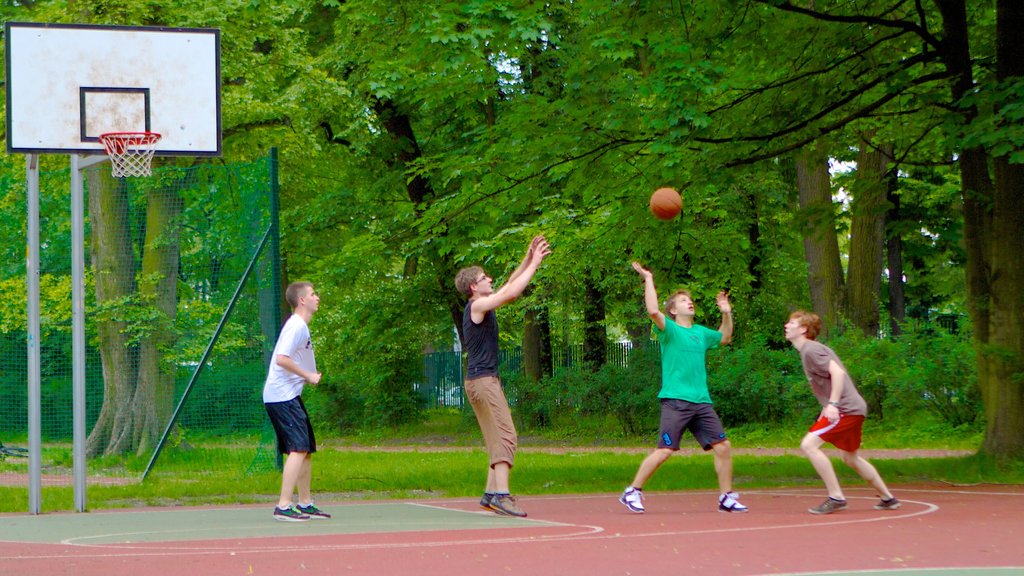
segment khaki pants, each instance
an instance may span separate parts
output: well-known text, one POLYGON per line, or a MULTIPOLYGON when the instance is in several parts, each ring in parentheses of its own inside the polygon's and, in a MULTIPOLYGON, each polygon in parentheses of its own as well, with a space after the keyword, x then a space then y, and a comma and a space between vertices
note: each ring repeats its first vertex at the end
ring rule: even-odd
POLYGON ((466 394, 473 409, 483 435, 491 467, 500 462, 506 462, 510 468, 514 465, 514 461, 517 444, 517 435, 508 404, 502 388, 500 378, 493 376, 465 380, 464 386, 466 394))

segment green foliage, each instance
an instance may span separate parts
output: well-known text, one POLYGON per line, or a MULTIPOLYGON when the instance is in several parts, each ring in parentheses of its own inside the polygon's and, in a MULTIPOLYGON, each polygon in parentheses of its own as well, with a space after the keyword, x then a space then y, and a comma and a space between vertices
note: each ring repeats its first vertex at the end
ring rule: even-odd
POLYGON ((966 128, 963 143, 964 147, 977 146, 990 150, 992 157, 1008 156, 1011 163, 1018 164, 1024 163, 1024 106, 1024 78, 1017 76, 973 92, 959 104, 965 108, 974 107, 983 113, 966 128))
MULTIPOLYGON (((851 329, 827 342, 841 356, 857 387, 869 405, 870 420, 917 417, 926 412, 949 427, 975 427, 983 414, 974 370, 973 349, 967 336, 936 328, 908 330, 898 339, 870 339, 851 329)), ((632 349, 626 366, 608 364, 595 372, 578 368, 562 368, 536 384, 516 373, 504 379, 515 407, 515 412, 524 428, 572 426, 574 420, 604 415, 614 417, 623 435, 632 436, 649 432, 658 424, 657 394, 660 388, 660 355, 656 345, 632 349)), ((727 428, 812 422, 821 410, 807 383, 797 352, 790 347, 778 350, 757 339, 744 341, 708 353, 709 387, 716 411, 727 428)))
POLYGON ((975 353, 969 335, 952 333, 941 327, 926 325, 922 328, 906 330, 899 338, 882 340, 866 338, 856 330, 849 330, 827 342, 840 356, 859 390, 868 402, 872 417, 882 419, 893 413, 899 416, 913 415, 920 411, 929 412, 949 426, 955 427, 976 425, 982 418, 982 408, 974 357, 975 353))
POLYGON ((798 356, 792 349, 776 350, 769 348, 764 341, 749 340, 740 346, 732 345, 708 352, 708 384, 715 409, 726 427, 755 423, 776 424, 792 420, 811 421, 821 409, 807 387, 798 356))
POLYGON ((414 300, 415 283, 372 269, 363 272, 363 289, 349 293, 343 293, 329 286, 321 288, 322 300, 320 311, 310 328, 319 350, 326 350, 322 371, 324 375, 320 385, 323 392, 324 423, 337 430, 345 430, 364 425, 395 426, 421 418, 422 397, 415 392, 410 384, 422 380, 424 332, 433 327, 414 322, 404 323, 412 316, 395 313, 414 300))
POLYGON ((623 435, 634 435, 648 432, 657 424, 658 405, 656 397, 660 384, 660 357, 655 346, 650 346, 630 351, 627 366, 607 364, 596 371, 577 368, 559 368, 550 376, 536 382, 518 375, 505 380, 506 390, 512 390, 515 408, 514 412, 526 429, 538 426, 572 426, 572 422, 578 419, 606 415, 613 417, 623 435))
MULTIPOLYGON (((224 162, 260 157, 270 145, 281 148, 281 217, 286 279, 311 278, 328 298, 313 326, 325 382, 308 393, 312 412, 332 429, 348 429, 374 423, 392 426, 417 418, 420 352, 450 347, 455 301, 450 279, 459 266, 479 263, 503 280, 515 266, 530 235, 545 232, 554 248, 524 299, 499 311, 504 346, 519 344, 523 305, 546 306, 555 347, 581 341, 584 278, 604 292, 608 333, 632 335, 645 319, 631 259, 651 265, 661 292, 687 285, 698 298, 700 321, 713 327, 718 319, 707 299, 724 287, 733 295, 738 330, 733 346, 712 354, 711 384, 719 411, 730 425, 799 417, 813 410, 791 353, 776 353, 784 313, 809 301, 794 179, 786 155, 817 139, 838 159, 850 158, 855 135, 871 132, 896 146, 903 220, 888 231, 904 239, 908 316, 925 319, 934 311, 960 313, 966 310, 961 186, 950 161, 964 145, 979 145, 1020 160, 1020 80, 992 81, 994 15, 989 6, 967 6, 979 82, 967 101, 983 113, 964 128, 925 40, 912 33, 922 21, 942 30, 935 6, 829 3, 815 7, 840 17, 814 20, 770 3, 522 3, 296 0, 162 1, 86 0, 4 6, 3 14, 17 20, 213 27, 221 29, 224 162), (686 201, 681 219, 666 223, 651 219, 646 204, 650 191, 663 184, 678 187, 686 201), (844 22, 872 15, 900 23, 907 34, 844 22)), ((893 341, 851 341, 840 352, 879 419, 903 410, 930 409, 952 424, 970 425, 979 409, 965 340, 935 341, 949 353, 945 359, 928 354, 924 335, 893 341)), ((175 321, 181 337, 165 358, 172 367, 196 360, 220 314, 216 296, 230 287, 191 280, 241 257, 230 242, 261 231, 242 211, 247 202, 227 193, 199 202, 209 185, 230 191, 241 184, 200 179, 185 194, 179 311, 175 321)), ((657 369, 631 366, 585 374, 561 372, 537 384, 508 379, 520 417, 535 425, 611 410, 624 432, 651 426, 657 369)), ((0 267, 0 325, 6 338, 24 325, 24 161, 4 155, 0 164, 0 267)), ((67 193, 44 173, 41 213, 48 241, 41 262, 46 331, 66 333, 69 322, 67 193)), ((125 321, 136 341, 159 319, 139 297, 89 309, 125 321)), ((228 325, 220 344, 228 351, 267 345, 263 334, 228 325)), ((64 159, 43 157, 44 168, 64 168, 64 159)))

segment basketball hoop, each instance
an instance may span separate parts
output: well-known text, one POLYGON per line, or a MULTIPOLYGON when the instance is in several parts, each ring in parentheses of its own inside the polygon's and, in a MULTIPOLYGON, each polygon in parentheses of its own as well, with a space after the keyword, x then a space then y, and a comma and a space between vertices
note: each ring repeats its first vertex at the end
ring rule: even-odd
POLYGON ((155 151, 155 145, 161 138, 161 134, 150 132, 113 132, 99 135, 99 140, 111 159, 113 176, 118 178, 125 177, 139 177, 151 175, 151 164, 155 151))

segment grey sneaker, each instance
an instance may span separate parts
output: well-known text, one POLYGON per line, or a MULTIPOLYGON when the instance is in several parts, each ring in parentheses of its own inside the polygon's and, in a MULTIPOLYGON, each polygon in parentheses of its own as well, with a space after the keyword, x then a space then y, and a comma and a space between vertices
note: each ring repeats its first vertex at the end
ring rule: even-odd
POLYGON ((895 510, 901 508, 901 503, 894 497, 887 500, 882 498, 878 503, 874 505, 874 510, 895 510))
POLYGON ((730 513, 744 513, 749 511, 749 508, 738 501, 740 496, 737 492, 730 491, 730 492, 720 495, 719 501, 719 511, 730 513))
POLYGON ((490 504, 490 508, 500 514, 526 518, 527 514, 518 505, 514 496, 510 495, 503 495, 495 494, 492 498, 490 504))
POLYGON ((310 520, 310 516, 299 512, 293 505, 286 509, 282 509, 275 506, 273 514, 274 519, 279 521, 294 522, 301 522, 310 520))
POLYGON ((296 507, 299 512, 308 516, 312 519, 327 519, 331 518, 331 514, 323 511, 317 507, 312 502, 307 506, 299 505, 296 507))
POLYGON ((485 492, 482 497, 480 501, 480 506, 485 509, 492 510, 491 505, 492 501, 494 497, 494 494, 488 493, 485 492))
POLYGON ((808 509, 810 513, 819 515, 830 514, 847 508, 847 500, 837 500, 829 497, 821 504, 819 506, 808 509))
POLYGON ((637 513, 645 513, 645 508, 643 502, 644 497, 642 491, 630 486, 625 489, 625 490, 618 500, 632 512, 637 513))

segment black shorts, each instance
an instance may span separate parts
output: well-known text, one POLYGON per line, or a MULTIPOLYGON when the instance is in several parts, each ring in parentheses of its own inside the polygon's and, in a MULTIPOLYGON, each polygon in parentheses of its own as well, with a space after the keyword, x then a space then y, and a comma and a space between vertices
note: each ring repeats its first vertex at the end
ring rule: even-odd
POLYGON ((700 445, 705 451, 711 449, 712 445, 722 442, 727 438, 724 428, 712 405, 707 403, 694 403, 682 400, 665 398, 661 400, 661 421, 658 448, 667 448, 678 451, 683 432, 688 429, 700 445))
POLYGON ((316 442, 311 422, 300 396, 287 401, 264 404, 276 434, 279 451, 283 454, 288 454, 292 452, 303 452, 312 453, 316 452, 316 442))

